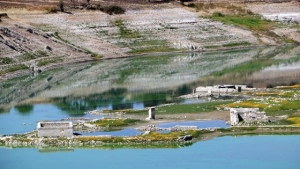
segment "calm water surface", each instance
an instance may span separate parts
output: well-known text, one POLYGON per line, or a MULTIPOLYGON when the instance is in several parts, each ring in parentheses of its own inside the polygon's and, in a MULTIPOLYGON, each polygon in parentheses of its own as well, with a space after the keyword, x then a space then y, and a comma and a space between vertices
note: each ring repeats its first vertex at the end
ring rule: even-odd
POLYGON ((20 168, 41 169, 39 168, 48 169, 58 168, 63 169, 76 169, 85 168, 96 169, 101 168, 120 169, 141 169, 165 168, 172 169, 197 169, 201 168, 212 169, 228 168, 233 169, 263 169, 267 168, 274 169, 280 169, 284 168, 293 169, 300 169, 300 145, 300 136, 289 135, 291 136, 253 136, 233 137, 229 136, 217 138, 211 140, 198 142, 188 147, 174 148, 147 149, 75 149, 72 151, 52 152, 46 153, 34 148, 26 148, 8 149, 0 148, 0 163, 1 169, 16 169, 20 168))
MULTIPOLYGON (((176 98, 178 96, 189 93, 198 86, 225 84, 244 84, 262 87, 300 83, 300 47, 286 47, 282 48, 250 49, 238 51, 186 54, 172 54, 168 55, 111 60, 94 63, 86 63, 68 66, 50 71, 43 72, 38 75, 27 76, 5 81, 0 81, 0 135, 5 134, 23 133, 36 129, 36 123, 41 120, 58 120, 70 117, 77 117, 90 118, 83 112, 99 109, 121 110, 126 109, 138 109, 171 103, 178 103, 187 104, 205 102, 221 98, 204 98, 188 100, 176 98)), ((223 137, 195 143, 192 146, 174 149, 75 149, 71 151, 44 153, 34 148, 26 148, 10 149, 0 148, 0 169, 10 169, 26 168, 30 169, 41 168, 46 169, 51 168, 141 168, 145 169, 162 168, 257 168, 300 168, 300 136, 255 136, 253 137, 223 137)), ((208 125, 200 124, 209 127, 218 127, 226 124, 217 121, 208 125)), ((126 128, 125 132, 135 135, 137 131, 126 128)), ((116 131, 115 135, 125 135, 120 131, 116 131)), ((172 124, 161 124, 165 127, 172 124)), ((235 100, 243 98, 227 98, 235 100)))

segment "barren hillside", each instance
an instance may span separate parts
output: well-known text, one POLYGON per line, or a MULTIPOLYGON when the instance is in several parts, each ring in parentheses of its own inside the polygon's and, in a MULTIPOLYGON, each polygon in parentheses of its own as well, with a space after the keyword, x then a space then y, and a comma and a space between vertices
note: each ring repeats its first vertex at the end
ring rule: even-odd
MULTIPOLYGON (((225 11, 221 6, 201 11, 181 5, 178 1, 172 1, 165 3, 150 2, 145 0, 135 1, 90 1, 90 5, 85 1, 65 1, 65 12, 49 13, 49 7, 57 7, 59 2, 50 0, 46 1, 14 1, 2 0, 0 12, 8 14, 1 17, 0 28, 0 78, 10 78, 31 71, 43 71, 54 66, 103 58, 105 59, 123 57, 159 52, 192 51, 218 50, 222 49, 281 44, 283 41, 276 39, 276 36, 292 39, 299 42, 299 28, 289 24, 285 19, 280 19, 279 14, 291 11, 295 14, 300 14, 297 2, 273 4, 258 3, 238 4, 238 9, 242 8, 250 10, 267 18, 277 14, 276 20, 285 23, 271 32, 278 34, 275 36, 254 32, 244 28, 211 20, 205 16, 217 11, 225 11), (126 9, 126 13, 119 15, 111 15, 98 10, 87 10, 99 4, 103 6, 118 5, 126 9), (278 10, 262 10, 268 8, 278 10)), ((293 23, 298 23, 297 17, 292 15, 293 23)))

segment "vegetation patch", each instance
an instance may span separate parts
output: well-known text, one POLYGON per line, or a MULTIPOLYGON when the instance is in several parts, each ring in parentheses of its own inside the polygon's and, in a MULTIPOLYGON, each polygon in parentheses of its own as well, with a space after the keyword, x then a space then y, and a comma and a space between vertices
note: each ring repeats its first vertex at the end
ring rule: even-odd
POLYGON ((38 50, 32 53, 28 52, 27 52, 16 57, 18 60, 22 62, 23 61, 27 61, 32 60, 43 57, 47 57, 48 56, 47 52, 40 50, 38 50))
POLYGON ((188 113, 196 113, 209 112, 218 110, 218 107, 222 107, 224 104, 228 104, 232 102, 233 101, 223 101, 221 102, 210 102, 206 103, 190 104, 178 104, 161 106, 157 108, 157 114, 171 114, 188 113))
POLYGON ((6 57, 0 57, 0 65, 4 65, 13 63, 14 62, 12 58, 6 57))
POLYGON ((108 110, 102 110, 103 113, 117 113, 132 114, 145 114, 149 111, 145 110, 135 110, 131 109, 119 110, 110 110, 106 109, 108 110))
POLYGON ((43 59, 39 60, 37 66, 43 66, 51 63, 55 63, 59 62, 63 60, 61 57, 53 57, 55 58, 43 59))
POLYGON ((294 84, 296 85, 288 86, 280 86, 276 88, 283 89, 300 89, 300 84, 294 84))
POLYGON ((286 121, 293 125, 298 126, 300 126, 300 117, 289 117, 291 118, 287 118, 286 121))
POLYGON ((141 120, 133 119, 115 119, 103 118, 105 119, 101 119, 94 122, 91 122, 91 124, 94 124, 100 127, 108 127, 106 126, 113 127, 122 127, 131 125, 136 123, 141 122, 141 120))
POLYGON ((215 12, 209 17, 210 19, 225 23, 226 24, 230 24, 239 27, 245 28, 252 31, 259 33, 260 33, 273 37, 278 37, 275 33, 271 31, 272 29, 276 24, 274 21, 266 20, 267 19, 262 19, 261 16, 257 15, 250 14, 244 15, 226 15, 219 12, 215 12))
POLYGON ((213 73, 211 74, 214 76, 222 76, 222 75, 234 72, 238 72, 240 74, 250 74, 256 71, 260 70, 265 67, 269 66, 273 64, 272 60, 265 58, 259 58, 261 59, 253 60, 249 61, 249 62, 238 65, 230 68, 226 68, 221 71, 213 73))
POLYGON ((268 107, 268 104, 266 103, 261 103, 260 101, 256 100, 248 100, 246 101, 240 101, 228 104, 227 105, 228 107, 235 108, 260 108, 258 109, 263 110, 268 107))
POLYGON ((139 38, 140 36, 140 35, 137 31, 133 31, 127 28, 126 25, 125 25, 123 20, 119 19, 118 19, 114 21, 113 20, 112 25, 113 25, 118 27, 119 29, 119 34, 121 38, 139 38))
POLYGON ((110 6, 101 8, 100 11, 102 8, 102 11, 110 15, 117 14, 123 14, 125 13, 125 9, 119 6, 113 5, 110 6))
POLYGON ((230 43, 222 45, 224 47, 229 47, 242 46, 250 45, 250 43, 245 41, 241 41, 243 42, 238 42, 230 43))
POLYGON ((23 64, 17 64, 9 66, 6 70, 6 73, 9 73, 14 72, 20 70, 28 69, 28 66, 27 66, 23 64))

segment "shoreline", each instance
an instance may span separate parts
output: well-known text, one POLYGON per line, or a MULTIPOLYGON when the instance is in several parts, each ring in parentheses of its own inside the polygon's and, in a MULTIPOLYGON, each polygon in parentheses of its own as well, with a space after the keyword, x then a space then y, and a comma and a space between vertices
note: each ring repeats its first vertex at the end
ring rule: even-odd
MULTIPOLYGON (((279 44, 277 45, 253 45, 236 47, 232 47, 217 49, 208 49, 200 51, 187 51, 189 50, 183 51, 162 52, 145 53, 141 54, 136 54, 124 56, 109 58, 89 58, 82 60, 73 62, 59 63, 51 65, 49 65, 40 68, 44 71, 41 72, 43 72, 51 70, 62 67, 68 65, 73 65, 83 63, 93 62, 97 61, 112 60, 123 59, 141 57, 148 57, 161 55, 178 54, 191 53, 195 53, 224 52, 232 50, 243 50, 259 48, 263 48, 275 46, 279 47, 284 46, 297 46, 294 44, 279 44)), ((27 70, 22 70, 15 72, 9 73, 3 74, 5 75, 0 75, 0 80, 4 80, 3 81, 29 75, 35 72, 32 72, 29 67, 27 70)))
MULTIPOLYGON (((185 132, 191 133, 194 139, 188 140, 179 140, 176 136, 170 140, 167 133, 166 135, 153 132, 147 135, 131 136, 126 137, 104 136, 75 136, 68 138, 62 137, 52 138, 42 137, 40 138, 32 136, 36 133, 36 131, 21 135, 1 136, 0 139, 0 146, 6 148, 65 148, 102 148, 109 147, 120 148, 141 147, 162 148, 171 147, 169 148, 182 147, 179 145, 191 145, 196 142, 209 140, 217 137, 230 136, 236 137, 240 136, 255 135, 300 135, 300 127, 294 126, 252 126, 248 127, 245 126, 241 127, 230 127, 225 129, 223 128, 213 130, 189 130, 185 132), (158 138, 154 138, 151 136, 159 136, 158 138)), ((173 135, 176 134, 179 132, 173 132, 173 135)), ((181 133, 182 137, 184 133, 181 133)))

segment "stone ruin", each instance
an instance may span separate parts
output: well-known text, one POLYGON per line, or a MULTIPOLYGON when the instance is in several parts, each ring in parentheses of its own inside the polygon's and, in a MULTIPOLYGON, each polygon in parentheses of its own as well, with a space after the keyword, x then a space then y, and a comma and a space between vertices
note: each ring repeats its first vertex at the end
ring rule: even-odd
POLYGON ((155 107, 150 107, 148 113, 148 118, 147 116, 146 120, 154 120, 155 118, 155 107))
POLYGON ((261 112, 260 113, 259 108, 231 108, 230 111, 230 124, 233 126, 235 126, 242 122, 248 123, 249 124, 253 122, 270 122, 269 118, 266 116, 265 112, 261 112))
POLYGON ((69 137, 73 136, 73 126, 72 122, 38 122, 37 126, 38 136, 39 137, 69 137))

